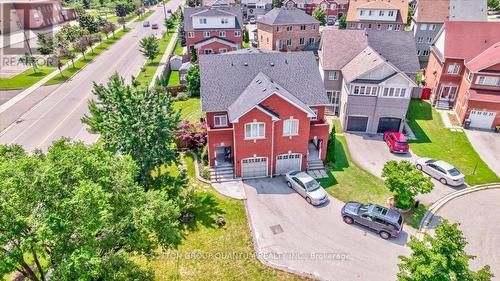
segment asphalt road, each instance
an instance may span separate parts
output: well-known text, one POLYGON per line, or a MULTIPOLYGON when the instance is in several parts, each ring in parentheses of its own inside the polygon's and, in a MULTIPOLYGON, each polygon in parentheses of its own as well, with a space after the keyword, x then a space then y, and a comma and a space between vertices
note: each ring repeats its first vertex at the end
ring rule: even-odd
MULTIPOLYGON (((159 8, 147 19, 152 23, 158 23, 159 30, 142 27, 142 22, 136 22, 129 26, 133 29, 98 57, 70 80, 62 84, 49 95, 21 116, 22 122, 14 123, 0 133, 0 144, 12 144, 16 143, 22 145, 26 150, 31 151, 35 148, 40 148, 44 150, 61 137, 68 137, 75 140, 80 140, 86 143, 92 143, 96 141, 98 136, 89 133, 80 120, 82 116, 88 112, 87 102, 92 96, 93 82, 105 84, 109 77, 117 72, 129 82, 131 76, 138 74, 146 59, 139 50, 139 42, 141 38, 151 34, 161 35, 165 28, 163 24, 164 20, 163 8, 159 8)), ((166 5, 166 9, 174 10, 182 4, 182 0, 171 0, 166 5)))

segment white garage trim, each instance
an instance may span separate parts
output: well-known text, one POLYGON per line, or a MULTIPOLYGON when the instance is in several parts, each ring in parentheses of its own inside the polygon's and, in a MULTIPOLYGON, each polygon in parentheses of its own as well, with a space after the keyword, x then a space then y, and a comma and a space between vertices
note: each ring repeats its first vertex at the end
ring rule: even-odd
POLYGON ((277 156, 276 159, 276 174, 279 175, 295 170, 299 170, 300 172, 302 165, 302 154, 300 153, 290 153, 286 154, 282 154, 277 156))
POLYGON ((249 157, 251 158, 246 158, 241 160, 241 177, 245 179, 266 177, 269 175, 268 170, 268 157, 249 157))
POLYGON ((496 116, 496 112, 491 111, 481 110, 472 109, 470 112, 469 117, 470 122, 471 120, 470 127, 476 128, 491 129, 493 122, 494 121, 496 116))

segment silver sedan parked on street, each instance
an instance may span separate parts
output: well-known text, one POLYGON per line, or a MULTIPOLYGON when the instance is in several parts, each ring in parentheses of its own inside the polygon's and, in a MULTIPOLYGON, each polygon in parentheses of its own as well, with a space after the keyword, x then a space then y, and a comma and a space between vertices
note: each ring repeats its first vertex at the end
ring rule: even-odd
POLYGON ((453 186, 459 186, 464 184, 464 175, 453 166, 450 164, 441 160, 438 160, 430 158, 421 158, 416 160, 416 165, 417 169, 421 170, 429 175, 434 178, 438 180, 443 184, 453 186))
POLYGON ((320 205, 328 201, 328 196, 326 192, 320 184, 312 177, 305 172, 297 171, 292 171, 285 174, 288 187, 292 188, 303 197, 309 204, 316 205, 320 205))

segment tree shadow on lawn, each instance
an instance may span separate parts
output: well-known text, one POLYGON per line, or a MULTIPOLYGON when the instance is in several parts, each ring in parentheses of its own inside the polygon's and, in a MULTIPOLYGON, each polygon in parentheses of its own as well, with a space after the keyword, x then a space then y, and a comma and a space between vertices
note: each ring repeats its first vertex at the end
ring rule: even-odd
POLYGON ((409 143, 428 143, 432 142, 423 129, 418 123, 417 120, 426 120, 428 121, 433 119, 432 105, 428 102, 420 100, 412 99, 410 103, 409 109, 407 115, 408 124, 411 128, 416 137, 416 140, 410 140, 409 143))
POLYGON ((218 227, 215 222, 216 217, 226 214, 219 206, 214 194, 207 192, 196 192, 195 196, 196 198, 196 204, 192 211, 194 215, 194 220, 188 223, 181 223, 180 226, 181 230, 195 231, 199 229, 199 224, 205 227, 209 228, 213 228, 218 227))
POLYGON ((344 146, 342 142, 336 137, 334 147, 334 152, 335 158, 334 162, 328 163, 328 170, 327 172, 328 178, 319 179, 320 184, 324 187, 328 187, 339 184, 337 180, 334 176, 331 171, 343 171, 350 166, 348 156, 344 146))

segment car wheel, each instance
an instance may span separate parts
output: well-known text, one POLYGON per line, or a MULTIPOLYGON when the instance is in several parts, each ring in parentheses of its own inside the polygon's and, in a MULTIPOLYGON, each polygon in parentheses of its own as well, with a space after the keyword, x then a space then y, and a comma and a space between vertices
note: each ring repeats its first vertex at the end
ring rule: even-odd
POLYGON ((417 164, 416 167, 418 170, 422 170, 422 166, 419 164, 417 164))
POLYGON ((310 198, 308 197, 305 198, 307 203, 312 204, 312 202, 310 198))
POLYGON ((447 180, 443 178, 442 178, 439 180, 442 184, 447 185, 447 180))
POLYGON ((348 224, 353 224, 354 222, 353 218, 352 218, 348 216, 344 216, 343 219, 344 222, 348 224))
POLYGON ((379 234, 379 236, 383 239, 389 239, 391 236, 388 232, 384 231, 380 231, 379 234))
POLYGON ((292 188, 292 186, 291 182, 287 181, 287 186, 290 188, 292 188))

